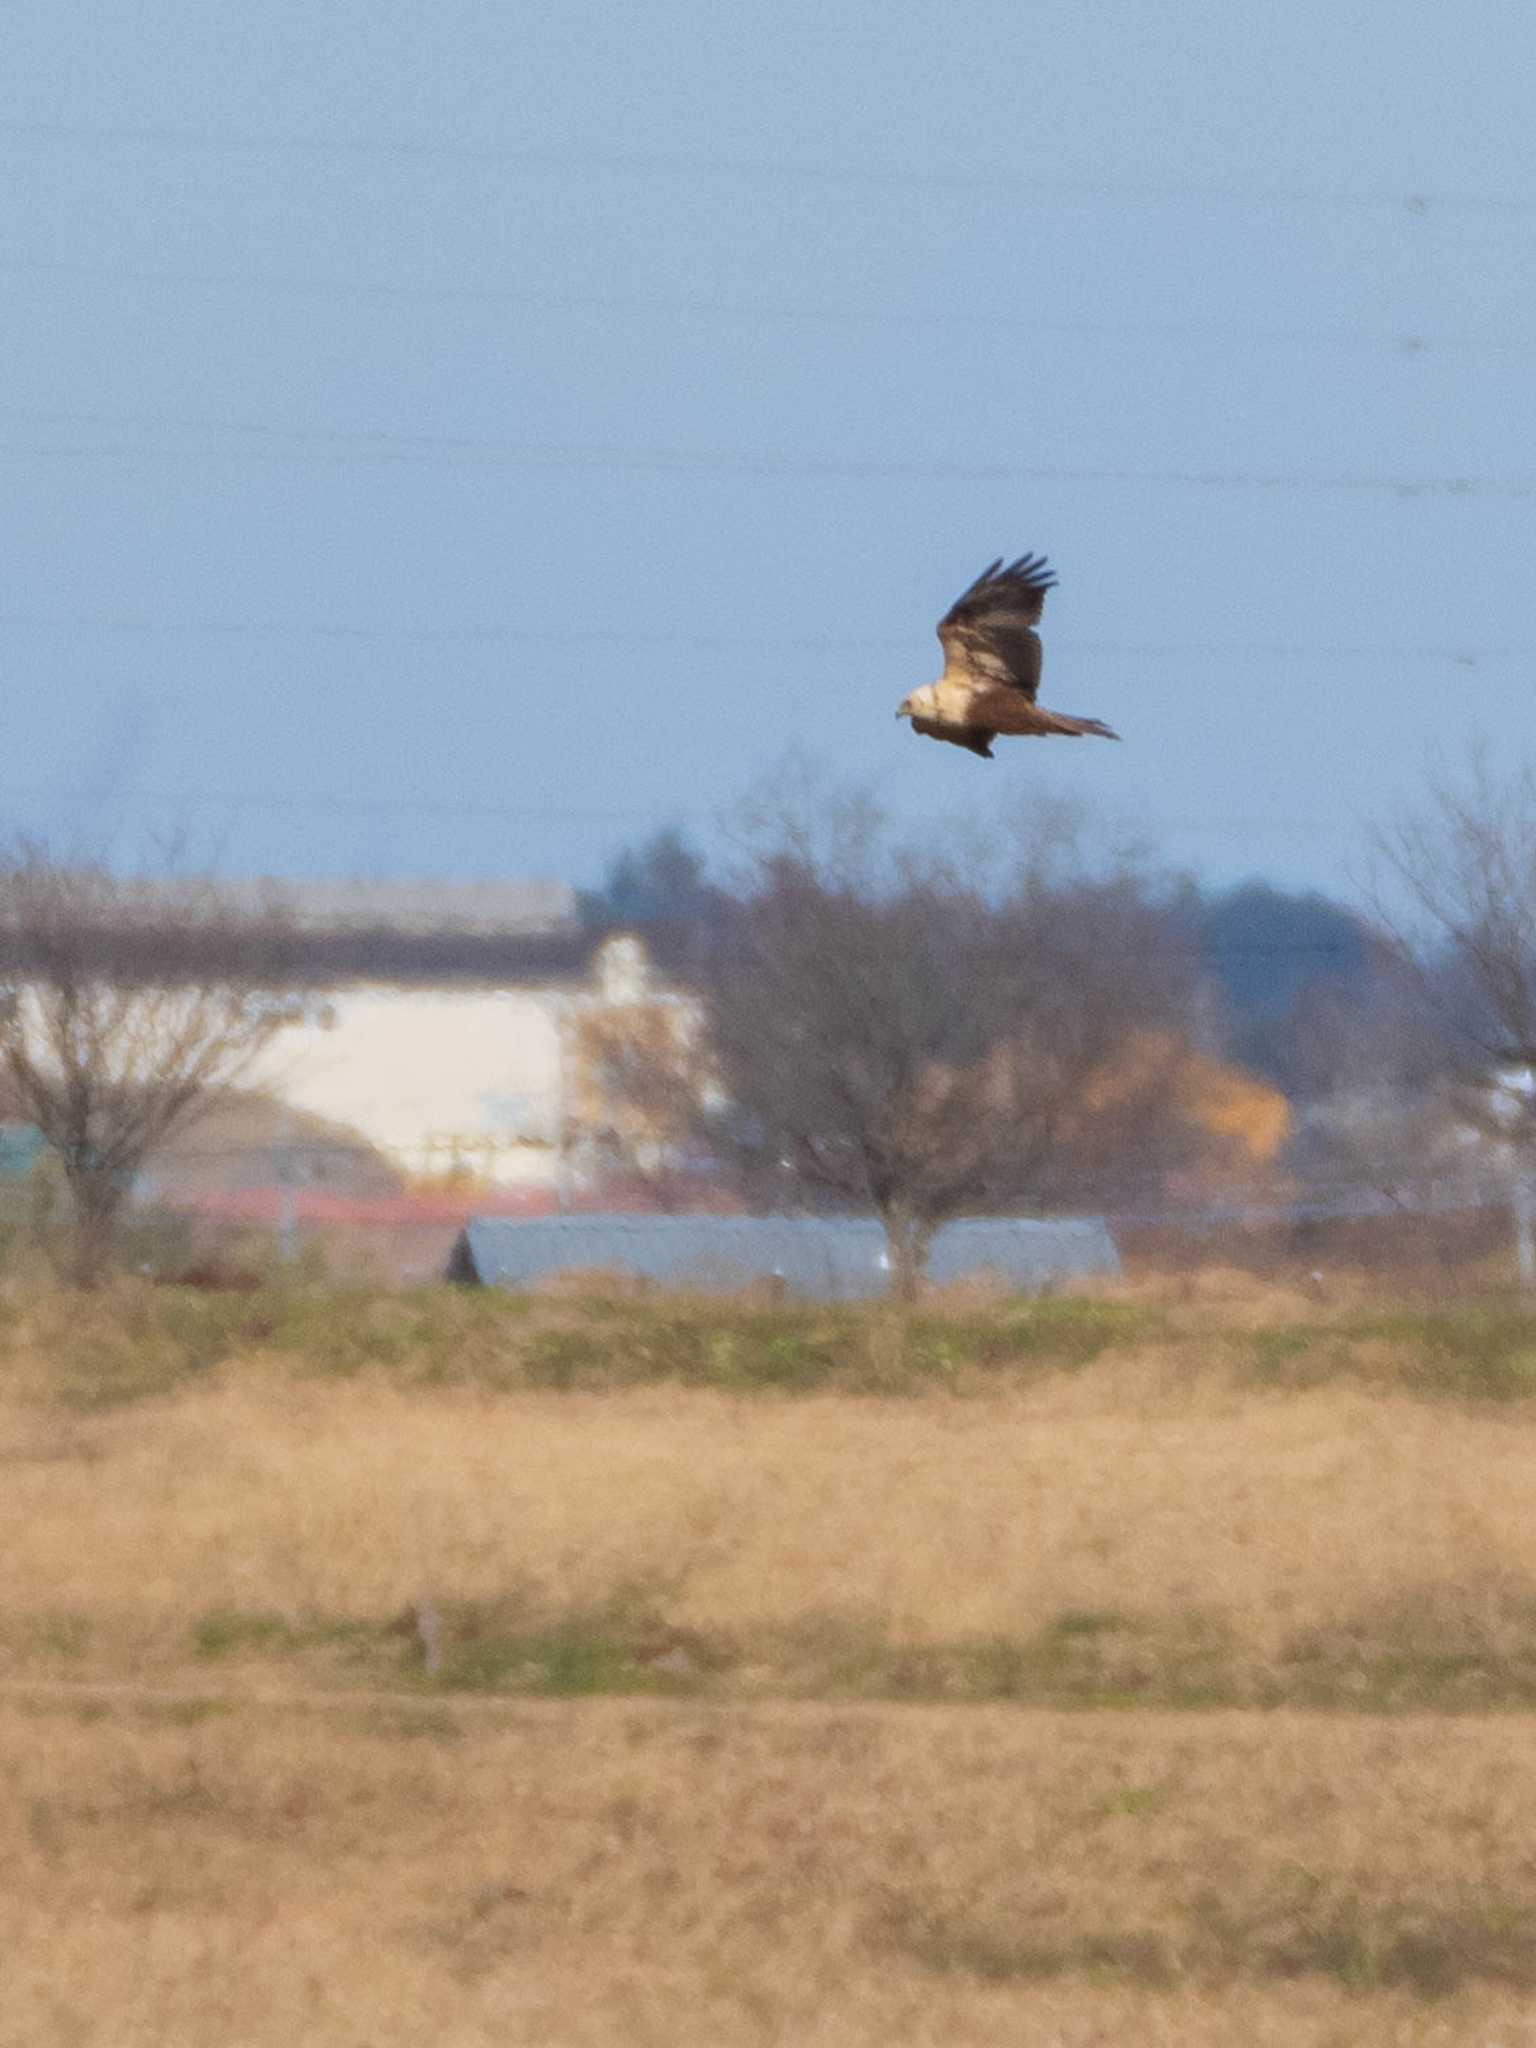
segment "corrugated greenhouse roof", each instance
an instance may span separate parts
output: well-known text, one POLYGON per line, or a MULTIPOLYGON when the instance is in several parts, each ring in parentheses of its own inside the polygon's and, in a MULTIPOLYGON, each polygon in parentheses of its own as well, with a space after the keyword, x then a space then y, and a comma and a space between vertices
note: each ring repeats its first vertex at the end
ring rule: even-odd
MULTIPOLYGON (((516 1287, 561 1271, 622 1269, 667 1285, 725 1292, 764 1278, 778 1278, 791 1293, 822 1299, 853 1299, 883 1294, 889 1281, 885 1233, 877 1221, 865 1218, 738 1217, 605 1215, 538 1219, 474 1218, 456 1242, 448 1277, 465 1282, 516 1287)), ((1106 1222, 1098 1218, 981 1218, 956 1221, 936 1233, 928 1264, 928 1279, 940 1283, 976 1273, 993 1273, 1022 1291, 1036 1291, 1062 1279, 1119 1274, 1119 1256, 1106 1222)))

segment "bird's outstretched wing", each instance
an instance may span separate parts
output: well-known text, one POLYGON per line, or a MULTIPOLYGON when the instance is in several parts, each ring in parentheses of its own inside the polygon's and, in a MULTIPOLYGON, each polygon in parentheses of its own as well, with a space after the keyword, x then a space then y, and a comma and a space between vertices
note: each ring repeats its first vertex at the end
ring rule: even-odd
POLYGON ((1057 581, 1044 556, 1024 555, 1009 565, 996 560, 955 602, 936 628, 947 661, 942 682, 1005 686, 1035 700, 1043 664, 1041 643, 1033 628, 1041 617, 1046 592, 1057 581))

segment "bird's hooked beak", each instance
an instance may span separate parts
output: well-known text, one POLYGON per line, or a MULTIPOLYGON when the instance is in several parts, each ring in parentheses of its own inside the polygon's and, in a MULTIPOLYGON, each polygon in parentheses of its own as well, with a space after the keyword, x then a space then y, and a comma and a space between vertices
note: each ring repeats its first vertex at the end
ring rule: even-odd
POLYGON ((898 720, 904 717, 912 717, 911 697, 904 699, 896 711, 895 715, 898 720))

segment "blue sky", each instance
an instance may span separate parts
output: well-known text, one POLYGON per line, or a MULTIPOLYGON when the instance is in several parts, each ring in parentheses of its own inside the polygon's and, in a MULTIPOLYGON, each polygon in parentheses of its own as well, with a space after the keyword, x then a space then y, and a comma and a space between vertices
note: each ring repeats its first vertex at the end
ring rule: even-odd
POLYGON ((1506 759, 1533 752, 1536 294, 1536 12, 1507 0, 1471 8, 1163 3, 752 5, 263 0, 257 5, 11 0, 0 84, 0 454, 5 480, 0 619, 8 720, 0 796, 7 824, 65 834, 184 827, 233 869, 299 873, 594 876, 615 844, 677 819, 701 837, 793 738, 916 824, 1062 790, 1094 796, 1213 883, 1252 873, 1347 891, 1363 830, 1481 735, 1506 759), (987 559, 1045 549, 1062 577, 1048 607, 1045 702, 1110 720, 1125 745, 1014 744, 991 765, 912 738, 892 708, 937 667, 934 619, 987 559))

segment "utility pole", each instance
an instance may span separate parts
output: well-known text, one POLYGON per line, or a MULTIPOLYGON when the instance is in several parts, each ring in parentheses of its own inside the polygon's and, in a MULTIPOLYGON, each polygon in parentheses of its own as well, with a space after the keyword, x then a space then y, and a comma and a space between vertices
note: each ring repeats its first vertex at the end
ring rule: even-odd
POLYGON ((1512 1043, 1484 1082, 1486 1110, 1501 1140, 1502 1166, 1507 1178, 1518 1286, 1522 1294, 1536 1289, 1536 1181, 1531 1164, 1533 1141, 1536 1137, 1536 1047, 1512 1043))
POLYGON ((1522 1164, 1517 1164, 1512 1180, 1511 1203, 1514 1226, 1518 1281, 1521 1292, 1530 1292, 1536 1284, 1536 1201, 1533 1197, 1532 1175, 1522 1164))
POLYGON ((297 1172, 293 1149, 292 1112, 285 1101, 280 1108, 276 1160, 276 1176, 279 1192, 278 1235, 280 1261, 284 1266, 293 1264, 297 1253, 297 1209, 296 1194, 297 1172))
POLYGON ((561 1214, 567 1213, 570 1206, 570 1190, 568 1148, 568 1088, 565 1019, 563 1001, 557 994, 551 1007, 556 1039, 555 1088, 555 1186, 557 1206, 561 1214))

